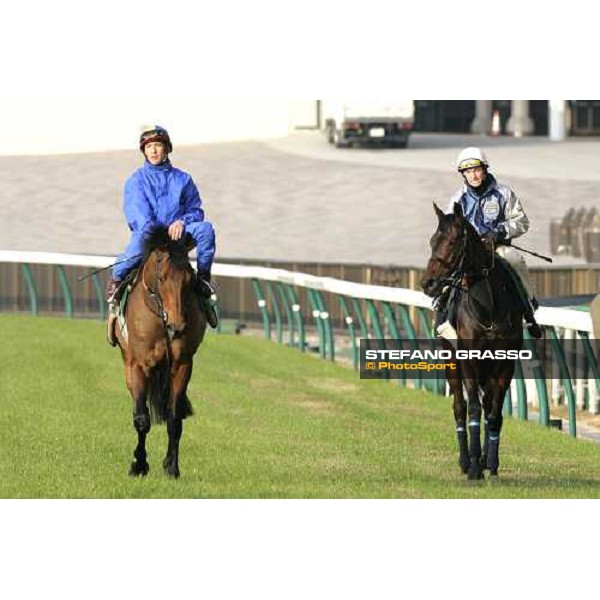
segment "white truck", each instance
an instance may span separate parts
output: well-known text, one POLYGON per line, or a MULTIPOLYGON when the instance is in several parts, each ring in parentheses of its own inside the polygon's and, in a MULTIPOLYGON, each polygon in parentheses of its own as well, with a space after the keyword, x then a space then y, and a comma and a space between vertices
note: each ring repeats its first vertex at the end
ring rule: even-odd
POLYGON ((346 100, 342 101, 331 101, 323 100, 322 104, 323 108, 323 126, 329 142, 340 148, 356 144, 384 145, 407 148, 409 137, 414 127, 414 100, 402 100, 371 102, 346 100))

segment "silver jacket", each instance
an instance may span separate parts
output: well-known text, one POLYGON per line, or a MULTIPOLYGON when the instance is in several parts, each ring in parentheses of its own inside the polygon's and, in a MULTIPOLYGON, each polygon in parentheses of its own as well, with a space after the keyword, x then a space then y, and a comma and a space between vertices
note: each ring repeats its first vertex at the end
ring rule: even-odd
POLYGON ((506 185, 498 184, 492 177, 492 182, 488 187, 483 195, 479 198, 472 194, 466 184, 452 196, 446 212, 448 214, 453 212, 455 203, 460 203, 464 214, 481 236, 493 230, 501 232, 506 240, 516 238, 527 232, 529 228, 529 220, 519 199, 513 189, 506 185))

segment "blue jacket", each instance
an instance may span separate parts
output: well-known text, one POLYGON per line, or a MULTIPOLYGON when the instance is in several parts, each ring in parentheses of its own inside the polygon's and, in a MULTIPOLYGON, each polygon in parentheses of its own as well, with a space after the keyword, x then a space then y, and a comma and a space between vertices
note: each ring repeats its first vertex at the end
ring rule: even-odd
POLYGON ((451 213, 455 203, 459 203, 466 218, 475 228, 481 236, 492 231, 499 232, 506 239, 513 239, 527 232, 529 225, 529 221, 521 203, 515 192, 508 186, 498 183, 492 175, 488 175, 487 186, 479 197, 472 188, 465 184, 452 198, 445 213, 451 213))
POLYGON ((182 220, 186 226, 191 223, 204 221, 204 213, 199 192, 190 175, 172 166, 169 161, 157 166, 152 166, 147 160, 142 167, 135 171, 125 184, 124 201, 124 210, 128 225, 131 231, 144 233, 156 226, 162 226, 167 227, 177 220, 182 220))

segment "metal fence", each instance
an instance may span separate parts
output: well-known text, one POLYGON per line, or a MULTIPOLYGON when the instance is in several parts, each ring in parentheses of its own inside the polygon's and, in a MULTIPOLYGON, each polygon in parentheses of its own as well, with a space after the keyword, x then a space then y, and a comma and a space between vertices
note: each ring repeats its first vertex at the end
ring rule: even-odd
MULTIPOLYGON (((357 368, 359 340, 365 338, 414 340, 431 338, 431 300, 415 289, 422 273, 416 269, 393 269, 360 265, 301 265, 297 263, 276 263, 277 268, 253 265, 218 263, 213 268, 219 291, 219 307, 222 319, 237 322, 261 322, 265 337, 296 347, 301 351, 315 351, 328 360, 346 359, 357 368), (302 266, 316 274, 299 271, 302 266)), ((530 407, 539 412, 539 421, 545 426, 552 422, 550 408, 565 406, 570 435, 576 435, 577 409, 594 414, 599 412, 600 380, 595 342, 590 339, 592 328, 589 312, 562 308, 541 307, 537 314, 538 322, 546 328, 546 343, 539 356, 533 379, 515 378, 505 404, 505 412, 527 420, 530 407), (570 350, 574 339, 584 350, 583 358, 570 350)), ((68 317, 104 318, 106 314, 104 298, 105 275, 97 275, 82 282, 77 277, 89 274, 92 269, 110 265, 114 257, 0 252, 0 311, 52 314, 61 313, 68 317)), ((397 383, 447 394, 445 380, 407 381, 400 379, 397 383)), ((591 272, 578 269, 556 270, 565 277, 591 272)))

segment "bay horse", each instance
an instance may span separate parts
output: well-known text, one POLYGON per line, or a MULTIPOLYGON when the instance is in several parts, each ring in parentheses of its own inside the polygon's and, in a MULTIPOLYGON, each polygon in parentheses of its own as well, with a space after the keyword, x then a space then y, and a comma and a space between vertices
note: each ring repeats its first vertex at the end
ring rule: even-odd
POLYGON ((168 447, 163 463, 165 474, 172 478, 179 478, 179 445, 183 428, 182 421, 193 413, 186 390, 192 374, 193 357, 203 340, 206 328, 206 319, 194 290, 195 274, 188 258, 189 246, 171 240, 166 229, 157 228, 146 239, 144 257, 129 294, 124 326, 117 321, 116 333, 123 360, 127 387, 133 400, 133 424, 138 436, 138 442, 129 472, 130 476, 146 476, 149 470, 145 442, 152 423, 167 423, 168 447))
MULTIPOLYGON (((523 343, 523 309, 514 295, 511 277, 494 250, 481 240, 476 230, 463 215, 460 204, 455 204, 453 213, 446 215, 434 204, 439 226, 430 240, 431 255, 420 285, 429 297, 437 297, 447 285, 454 288, 458 295, 456 314, 457 347, 462 348, 521 350, 523 343)), ((515 372, 515 360, 456 360, 457 370, 446 370, 448 383, 454 398, 453 406, 459 450, 459 466, 470 481, 484 479, 483 470, 488 468, 491 476, 497 476, 499 467, 499 448, 503 419, 503 402, 515 372), (482 452, 480 431, 481 427, 482 402, 485 419, 484 445, 482 452), (463 384, 466 391, 468 403, 464 400, 463 384)), ((442 339, 445 350, 454 350, 450 342, 442 339)))

